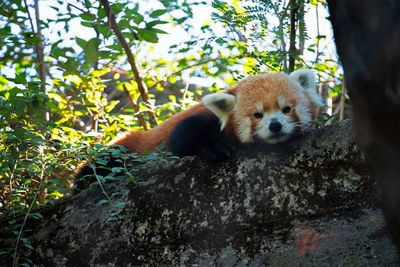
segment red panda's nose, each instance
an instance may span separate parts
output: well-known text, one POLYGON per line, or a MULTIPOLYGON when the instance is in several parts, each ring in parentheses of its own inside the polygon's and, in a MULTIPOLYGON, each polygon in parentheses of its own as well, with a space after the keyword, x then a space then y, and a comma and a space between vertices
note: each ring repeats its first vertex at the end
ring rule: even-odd
POLYGON ((274 133, 278 133, 282 128, 282 124, 278 121, 276 120, 272 120, 269 126, 269 130, 274 133))

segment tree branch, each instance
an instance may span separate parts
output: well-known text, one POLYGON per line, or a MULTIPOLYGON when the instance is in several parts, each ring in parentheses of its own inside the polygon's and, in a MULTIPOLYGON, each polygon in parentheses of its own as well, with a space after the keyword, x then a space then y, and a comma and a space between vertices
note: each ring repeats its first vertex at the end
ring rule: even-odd
POLYGON ((126 54, 128 59, 128 61, 134 74, 134 78, 138 85, 139 90, 143 100, 147 105, 149 107, 150 123, 153 126, 158 124, 156 116, 155 116, 153 104, 149 101, 148 90, 146 85, 141 75, 134 56, 131 51, 129 46, 124 37, 115 18, 115 15, 110 8, 108 0, 100 0, 101 3, 105 10, 111 27, 116 35, 126 54))
POLYGON ((41 41, 36 44, 34 49, 37 57, 38 71, 39 76, 40 80, 42 83, 40 86, 41 92, 45 92, 45 86, 44 84, 46 80, 47 68, 46 64, 44 62, 44 51, 41 32, 40 19, 39 7, 38 0, 35 0, 34 5, 35 13, 36 27, 36 31, 35 33, 35 28, 33 23, 33 19, 29 11, 29 7, 26 1, 27 0, 24 0, 24 2, 27 13, 30 23, 32 31, 32 32, 37 38, 41 40, 41 41))
POLYGON ((35 0, 34 5, 35 10, 36 30, 36 35, 40 40, 41 41, 37 43, 36 48, 37 51, 39 76, 42 83, 40 87, 42 92, 45 92, 45 86, 44 84, 46 80, 47 69, 47 65, 44 62, 44 48, 42 40, 41 28, 40 21, 39 4, 39 0, 35 0))

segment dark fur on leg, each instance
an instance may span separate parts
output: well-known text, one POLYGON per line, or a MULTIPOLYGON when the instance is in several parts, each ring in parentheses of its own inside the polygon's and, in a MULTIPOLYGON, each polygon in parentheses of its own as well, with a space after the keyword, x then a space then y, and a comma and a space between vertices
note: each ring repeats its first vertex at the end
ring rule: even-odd
POLYGON ((200 155, 210 161, 220 160, 228 158, 235 149, 235 147, 231 140, 220 130, 220 120, 215 115, 206 113, 202 114, 199 114, 188 117, 179 123, 172 132, 169 138, 169 150, 175 155, 180 157, 196 155, 200 155))
MULTIPOLYGON (((96 175, 100 178, 108 176, 113 172, 112 169, 117 167, 122 168, 123 166, 121 159, 109 155, 101 157, 101 158, 106 161, 106 165, 99 164, 95 162, 90 163, 86 163, 86 164, 79 168, 77 173, 75 176, 75 185, 74 194, 77 194, 90 187, 90 185, 96 182, 99 182, 96 175), (95 172, 92 167, 93 163, 94 164, 95 172)), ((115 178, 125 173, 121 171, 116 173, 111 176, 115 178)))

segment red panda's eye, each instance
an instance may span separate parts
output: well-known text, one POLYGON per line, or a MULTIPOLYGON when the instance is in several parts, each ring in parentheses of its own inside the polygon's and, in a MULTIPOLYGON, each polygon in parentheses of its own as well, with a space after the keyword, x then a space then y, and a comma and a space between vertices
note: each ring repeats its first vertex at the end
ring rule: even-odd
POLYGON ((282 111, 284 113, 289 113, 291 109, 289 106, 287 106, 283 108, 282 111))
POLYGON ((254 117, 258 118, 262 118, 263 116, 263 114, 261 113, 254 113, 254 115, 253 113, 254 117))

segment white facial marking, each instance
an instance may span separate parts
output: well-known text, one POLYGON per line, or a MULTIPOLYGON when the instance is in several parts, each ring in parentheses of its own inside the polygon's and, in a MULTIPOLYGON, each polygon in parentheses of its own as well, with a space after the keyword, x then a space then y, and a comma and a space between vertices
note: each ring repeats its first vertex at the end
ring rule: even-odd
POLYGON ((286 100, 283 96, 279 96, 278 98, 278 102, 279 106, 281 109, 285 107, 286 105, 286 100))
POLYGON ((244 143, 252 141, 251 130, 251 119, 249 118, 242 118, 244 119, 240 120, 238 131, 239 138, 242 143, 244 143))
POLYGON ((263 114, 264 113, 263 110, 263 103, 262 102, 258 102, 257 104, 256 102, 256 106, 259 113, 263 114))

